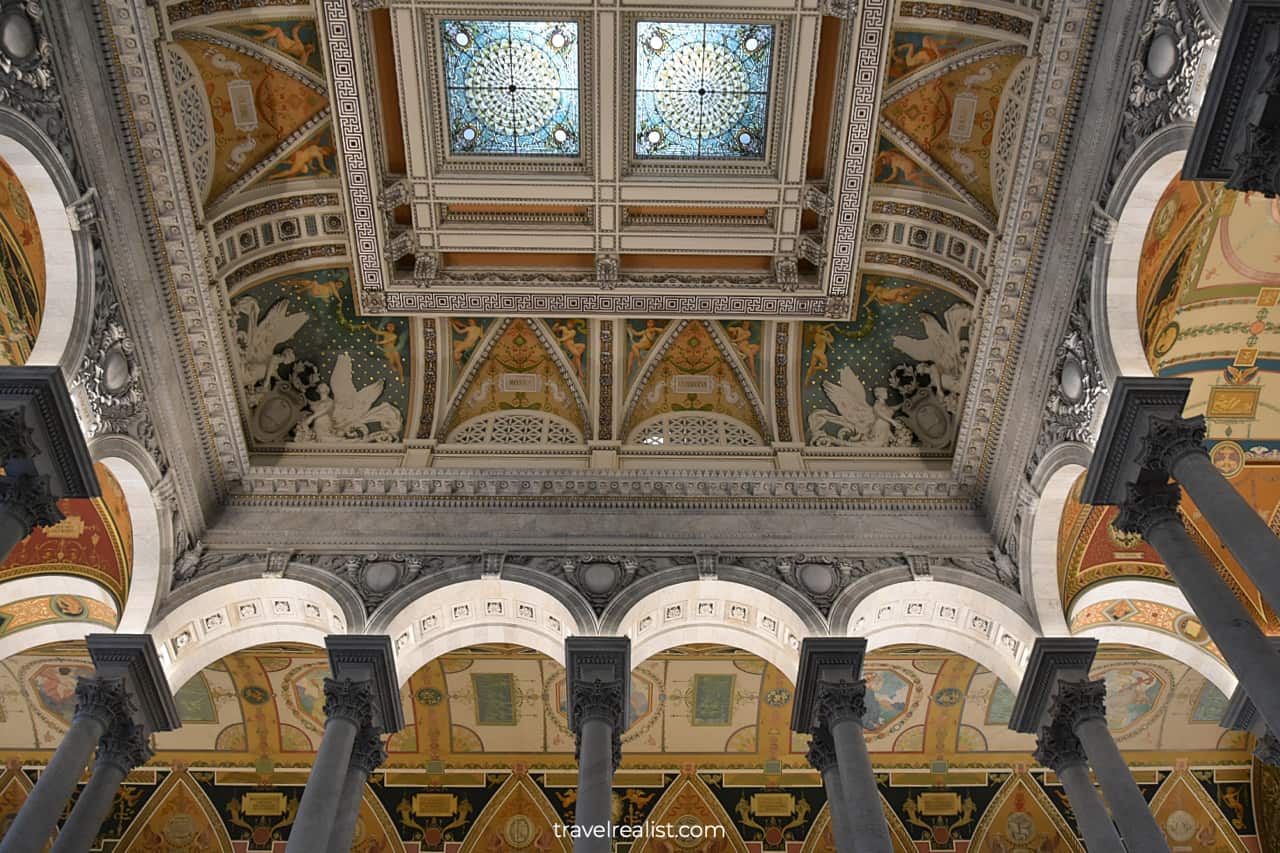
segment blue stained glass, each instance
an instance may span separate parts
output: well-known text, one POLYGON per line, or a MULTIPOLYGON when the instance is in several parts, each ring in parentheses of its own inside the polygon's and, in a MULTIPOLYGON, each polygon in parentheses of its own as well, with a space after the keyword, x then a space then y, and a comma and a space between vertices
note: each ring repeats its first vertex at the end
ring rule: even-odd
POLYGON ((456 154, 577 156, 580 152, 578 24, 569 22, 445 20, 441 21, 451 151, 456 154))
POLYGON ((774 26, 750 23, 679 23, 641 22, 637 24, 636 62, 636 156, 645 157, 764 159, 774 26))

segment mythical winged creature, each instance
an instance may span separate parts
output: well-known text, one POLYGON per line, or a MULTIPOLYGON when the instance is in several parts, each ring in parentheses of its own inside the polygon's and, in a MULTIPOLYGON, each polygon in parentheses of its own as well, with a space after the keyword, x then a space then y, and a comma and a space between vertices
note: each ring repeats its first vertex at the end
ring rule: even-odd
POLYGON ((311 404, 312 413, 298 426, 297 440, 323 442, 360 441, 372 441, 397 437, 403 422, 399 409, 389 403, 376 403, 383 391, 384 383, 380 380, 359 389, 355 388, 352 362, 348 353, 339 353, 329 384, 322 383, 317 387, 321 398, 311 404), (371 431, 370 424, 378 428, 371 431))
POLYGON ((305 325, 310 315, 304 313, 289 314, 290 302, 286 299, 278 300, 262 317, 259 303, 250 296, 235 302, 235 311, 247 319, 247 328, 236 336, 240 346, 245 387, 252 392, 265 390, 269 383, 272 371, 277 365, 276 349, 295 335, 305 325))
POLYGON ((917 371, 927 373, 934 382, 940 394, 946 397, 960 393, 965 357, 969 343, 962 339, 962 334, 967 330, 972 314, 971 308, 964 304, 955 304, 944 313, 944 324, 928 313, 921 313, 926 338, 920 339, 900 335, 893 337, 893 344, 896 348, 927 367, 917 367, 917 371))
POLYGON ((820 409, 810 413, 809 426, 816 445, 841 446, 863 445, 881 447, 911 443, 912 435, 906 425, 895 419, 896 407, 888 402, 887 388, 875 388, 874 403, 868 403, 866 387, 848 365, 841 367, 839 382, 825 381, 821 385, 827 397, 835 406, 836 412, 820 409), (826 430, 831 424, 838 428, 834 434, 826 430))

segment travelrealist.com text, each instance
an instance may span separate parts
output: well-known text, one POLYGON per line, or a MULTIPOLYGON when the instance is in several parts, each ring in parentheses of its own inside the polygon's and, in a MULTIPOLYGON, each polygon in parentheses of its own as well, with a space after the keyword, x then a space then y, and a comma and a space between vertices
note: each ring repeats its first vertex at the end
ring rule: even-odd
POLYGON ((670 824, 615 824, 611 821, 605 824, 583 825, 574 824, 570 825, 557 824, 553 827, 556 837, 576 839, 580 838, 643 839, 647 838, 687 840, 717 839, 726 837, 725 827, 716 825, 670 824))

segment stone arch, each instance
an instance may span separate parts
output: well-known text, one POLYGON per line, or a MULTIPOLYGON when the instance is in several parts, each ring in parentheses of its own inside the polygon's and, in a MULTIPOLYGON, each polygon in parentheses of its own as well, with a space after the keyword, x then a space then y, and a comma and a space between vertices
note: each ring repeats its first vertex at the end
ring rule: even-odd
POLYGON ((173 559, 172 514, 160 510, 152 490, 159 479, 157 468, 151 457, 131 440, 117 436, 110 436, 94 443, 92 456, 109 470, 119 484, 127 503, 133 535, 132 561, 128 594, 121 613, 117 630, 126 633, 145 632, 158 605, 161 590, 167 588, 173 559))
POLYGON ((1033 503, 1034 511, 1023 518, 1022 540, 1026 543, 1020 561, 1023 588, 1032 604, 1040 631, 1049 636, 1064 636, 1069 633, 1059 578, 1058 553, 1059 528, 1063 512, 1073 487, 1091 459, 1091 451, 1083 445, 1065 444, 1054 448, 1046 455, 1030 481, 1037 495, 1033 503))
MULTIPOLYGON (((24 629, 19 629, 0 638, 0 661, 52 643, 83 641, 87 633, 98 631, 107 632, 111 628, 87 619, 76 619, 35 625, 24 629)), ((58 576, 57 594, 90 599, 101 603, 119 618, 118 605, 109 590, 89 579, 73 576, 58 576)), ((37 575, 20 578, 0 584, 0 602, 13 603, 36 598, 50 596, 49 575, 37 575)))
POLYGON ((869 650, 902 644, 925 644, 951 650, 970 658, 990 670, 1013 691, 1017 692, 1033 641, 1039 632, 1021 615, 1008 605, 985 593, 964 585, 935 579, 903 581, 879 588, 862 598, 853 609, 847 622, 832 627, 850 636, 866 637, 869 650))
POLYGON ((1137 289, 1139 262, 1149 223, 1161 196, 1182 167, 1193 127, 1185 122, 1167 126, 1144 141, 1124 167, 1109 198, 1106 213, 1118 220, 1112 241, 1100 244, 1094 258, 1090 307, 1092 328, 1104 378, 1110 386, 1118 375, 1152 376, 1141 340, 1137 301, 1137 289))
POLYGON ((392 640, 399 683, 403 686, 417 670, 441 655, 472 645, 495 643, 520 645, 544 654, 559 663, 564 664, 564 641, 566 637, 589 632, 595 626, 590 622, 584 624, 559 596, 532 584, 504 577, 471 578, 429 586, 419 586, 409 595, 400 596, 384 605, 370 622, 370 632, 387 633, 392 640))
POLYGON ((347 617, 337 598, 316 584, 292 578, 268 578, 260 577, 224 583, 187 599, 169 611, 149 629, 172 690, 177 690, 198 672, 227 655, 262 644, 285 642, 308 644, 323 648, 325 635, 347 632, 347 617))
POLYGON ((800 644, 803 636, 814 632, 803 610, 794 608, 777 596, 747 583, 719 578, 703 578, 652 584, 646 594, 609 608, 602 620, 604 633, 625 635, 632 640, 631 658, 634 665, 666 649, 694 643, 716 643, 740 648, 767 661, 782 672, 794 683, 798 673, 800 644))
MULTIPOLYGON (((1073 631, 1074 635, 1097 638, 1101 643, 1134 646, 1158 652, 1195 670, 1211 682, 1229 697, 1239 681, 1224 661, 1204 647, 1160 629, 1137 623, 1121 622, 1113 624, 1090 625, 1073 631)), ((1101 582, 1086 589, 1072 602, 1069 622, 1074 625, 1079 614, 1087 608, 1109 600, 1126 600, 1151 602, 1191 613, 1191 607, 1177 586, 1148 579, 1127 578, 1101 582)))
POLYGON ((71 377, 78 367, 86 346, 92 321, 95 289, 93 247, 87 231, 73 229, 67 210, 81 195, 78 185, 57 146, 29 119, 7 108, 0 108, 0 156, 8 163, 20 180, 31 202, 44 246, 46 278, 45 302, 39 331, 27 365, 59 365, 65 377, 71 377))

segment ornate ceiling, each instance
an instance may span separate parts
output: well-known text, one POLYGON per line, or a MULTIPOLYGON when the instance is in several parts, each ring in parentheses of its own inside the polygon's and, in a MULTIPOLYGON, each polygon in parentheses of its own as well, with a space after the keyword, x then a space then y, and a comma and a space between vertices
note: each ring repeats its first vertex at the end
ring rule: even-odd
MULTIPOLYGON (((1019 284, 1038 241, 1062 85, 1076 86, 1076 7, 1067 3, 1047 18, 1037 4, 1009 3, 975 12, 947 3, 871 4, 851 15, 832 5, 749 0, 734 13, 682 5, 624 14, 608 4, 523 8, 520 15, 403 1, 364 11, 336 5, 171 2, 160 4, 155 55, 116 41, 121 67, 154 66, 155 130, 175 143, 147 167, 150 192, 199 256, 212 288, 178 302, 203 389, 198 397, 223 476, 241 493, 323 492, 333 480, 306 470, 359 467, 366 483, 388 469, 504 467, 659 470, 678 464, 738 471, 902 472, 905 498, 957 499, 979 476, 1027 289, 1019 284), (1048 75, 1060 80, 1052 95, 1032 101, 1048 75), (1039 186, 1022 185, 1036 156, 1039 186)), ((438 493, 425 481, 373 488, 438 493)), ((120 0, 114 20, 127 29, 133 12, 120 0)), ((154 125, 133 113, 142 146, 154 125)))

